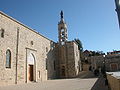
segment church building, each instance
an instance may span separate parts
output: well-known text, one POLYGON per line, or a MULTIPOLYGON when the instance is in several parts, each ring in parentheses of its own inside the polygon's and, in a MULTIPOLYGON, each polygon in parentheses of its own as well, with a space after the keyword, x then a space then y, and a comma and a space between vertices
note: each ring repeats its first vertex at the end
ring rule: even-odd
POLYGON ((18 84, 35 82, 39 82, 50 79, 61 78, 67 78, 76 77, 79 73, 81 69, 80 63, 80 56, 78 48, 78 44, 74 41, 68 41, 67 30, 67 26, 64 20, 63 16, 63 12, 61 10, 61 18, 59 23, 58 24, 58 39, 59 41, 57 43, 51 40, 37 32, 25 25, 11 17, 0 11, 0 85, 18 84))

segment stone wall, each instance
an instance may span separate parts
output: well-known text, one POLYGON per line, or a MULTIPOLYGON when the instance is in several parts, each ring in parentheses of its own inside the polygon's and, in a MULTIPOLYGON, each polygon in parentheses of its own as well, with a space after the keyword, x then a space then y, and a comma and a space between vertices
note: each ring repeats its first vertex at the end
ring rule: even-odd
POLYGON ((75 65, 76 77, 80 71, 81 67, 80 64, 81 66, 80 62, 81 64, 80 56, 80 52, 78 48, 78 44, 75 42, 73 42, 74 46, 74 53, 75 65))
POLYGON ((91 64, 93 72, 95 69, 102 68, 104 65, 104 63, 103 63, 105 59, 104 58, 101 54, 100 56, 92 56, 91 59, 91 64))
POLYGON ((66 68, 65 69, 65 78, 77 76, 80 70, 80 54, 78 49, 78 45, 73 41, 67 41, 65 44, 65 45, 60 46, 51 40, 47 38, 35 31, 23 24, 7 15, 2 12, 0 12, 0 72, 0 85, 15 84, 25 83, 29 83, 30 81, 30 65, 32 65, 33 70, 33 81, 38 82, 50 79, 61 77, 62 67, 66 68), (11 52, 11 68, 7 68, 5 67, 6 61, 6 51, 9 49, 11 52), (1 30, 4 29, 4 37, 1 36, 1 30))
POLYGON ((85 63, 83 63, 83 71, 89 71, 89 69, 90 65, 85 63))
POLYGON ((0 72, 0 84, 14 84, 15 82, 20 83, 22 83, 29 82, 28 77, 28 66, 27 62, 28 58, 28 54, 31 53, 34 55, 35 59, 34 73, 34 77, 35 81, 40 81, 47 80, 48 76, 49 78, 53 78, 55 76, 55 72, 53 68, 54 64, 53 62, 56 60, 54 55, 54 51, 52 48, 51 43, 55 43, 54 42, 45 37, 34 31, 28 27, 15 20, 1 12, 0 13, 0 30, 1 28, 5 30, 5 33, 4 38, 2 38, 0 37, 0 72), (9 49, 10 49, 11 53, 11 68, 5 68, 6 54, 6 50, 9 49), (46 66, 46 60, 48 63, 49 68, 47 71, 46 66), (16 67, 16 61, 17 63, 17 68, 16 67), (17 70, 16 72, 16 68, 17 70), (49 64, 50 63, 52 64, 49 64))
MULTIPOLYGON (((107 74, 108 83, 110 90, 120 90, 120 77, 117 77, 115 76, 111 73, 112 74, 108 73, 107 74)), ((113 73, 114 73, 114 72, 113 71, 113 73)), ((116 71, 116 73, 117 73, 117 72, 116 71)))
POLYGON ((81 69, 80 62, 81 64, 80 59, 80 54, 78 49, 78 45, 73 41, 68 41, 63 45, 59 45, 59 43, 56 44, 56 49, 55 47, 56 51, 56 60, 57 58, 56 66, 57 72, 56 73, 59 79, 60 78, 67 78, 76 77, 81 69), (65 66, 65 75, 62 75, 62 71, 65 66))
POLYGON ((67 46, 66 44, 67 48, 67 63, 68 67, 67 65, 68 71, 67 70, 68 73, 68 77, 75 77, 76 75, 76 67, 75 66, 76 64, 74 50, 74 43, 72 42, 67 42, 67 46))
POLYGON ((120 54, 115 54, 111 55, 106 55, 105 62, 106 60, 106 67, 107 71, 120 71, 120 54), (112 68, 113 63, 114 65, 112 68))
POLYGON ((0 13, 0 30, 3 29, 4 29, 4 37, 1 37, 0 35, 0 85, 4 84, 3 85, 11 83, 11 84, 15 83, 16 67, 16 48, 17 32, 17 28, 16 23, 14 26, 14 21, 13 21, 9 19, 5 16, 0 13), (6 51, 9 49, 10 50, 12 54, 11 55, 11 61, 12 65, 11 63, 11 68, 6 68, 6 51))

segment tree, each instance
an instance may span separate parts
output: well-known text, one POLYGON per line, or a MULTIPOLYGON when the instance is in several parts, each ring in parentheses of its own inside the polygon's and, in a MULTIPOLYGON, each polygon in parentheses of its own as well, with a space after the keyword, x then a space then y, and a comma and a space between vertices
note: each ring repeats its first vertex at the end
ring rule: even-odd
POLYGON ((83 49, 82 42, 78 39, 74 39, 74 41, 78 44, 78 48, 82 53, 83 49))
POLYGON ((106 54, 102 51, 91 51, 91 54, 88 56, 97 56, 104 55, 106 54))

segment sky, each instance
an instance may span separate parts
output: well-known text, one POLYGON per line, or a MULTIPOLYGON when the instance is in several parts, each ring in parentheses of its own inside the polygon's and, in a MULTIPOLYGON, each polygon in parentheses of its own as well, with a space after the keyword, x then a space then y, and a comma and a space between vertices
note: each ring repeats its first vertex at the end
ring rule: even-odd
POLYGON ((60 20, 60 11, 63 10, 64 14, 64 18, 67 24, 68 32, 68 40, 72 40, 75 38, 79 38, 81 41, 83 45, 83 49, 86 50, 92 50, 97 51, 97 50, 105 52, 107 52, 115 50, 120 50, 120 30, 119 28, 117 15, 115 11, 115 5, 114 0, 0 0, 0 11, 1 11, 12 17, 26 25, 31 28, 35 30, 43 35, 56 42, 58 41, 58 23, 60 20))

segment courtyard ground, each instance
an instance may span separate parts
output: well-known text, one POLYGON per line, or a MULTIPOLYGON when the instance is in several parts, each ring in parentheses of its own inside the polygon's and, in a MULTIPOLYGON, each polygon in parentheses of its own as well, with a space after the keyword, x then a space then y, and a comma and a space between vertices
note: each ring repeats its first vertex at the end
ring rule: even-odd
POLYGON ((97 79, 99 78, 94 77, 92 73, 90 72, 82 72, 81 75, 81 77, 70 79, 65 79, 49 80, 44 82, 38 83, 32 83, 24 84, 16 85, 4 86, 0 87, 0 90, 108 90, 105 88, 101 88, 99 87, 104 87, 104 82, 103 78, 97 79))

